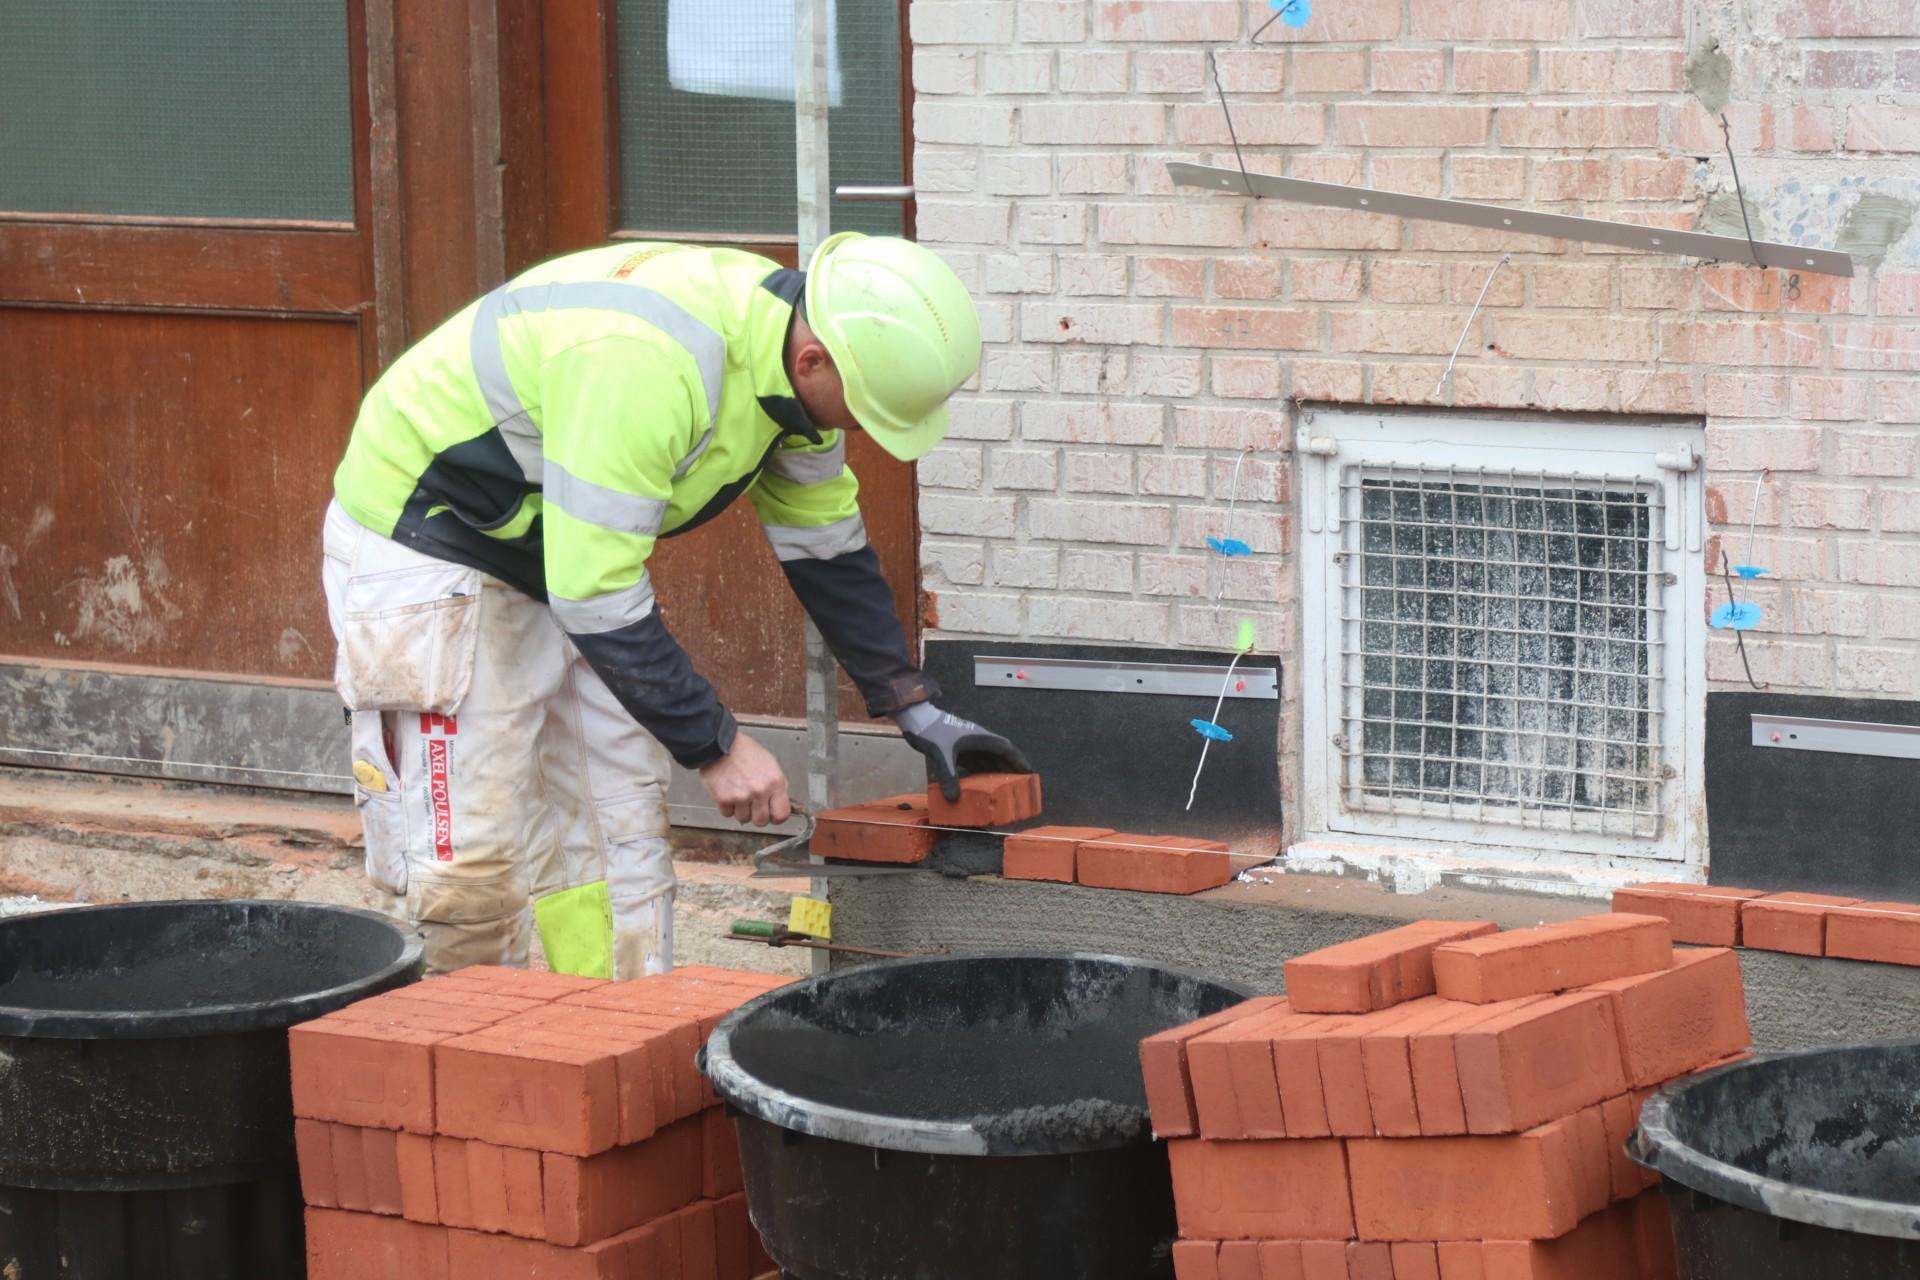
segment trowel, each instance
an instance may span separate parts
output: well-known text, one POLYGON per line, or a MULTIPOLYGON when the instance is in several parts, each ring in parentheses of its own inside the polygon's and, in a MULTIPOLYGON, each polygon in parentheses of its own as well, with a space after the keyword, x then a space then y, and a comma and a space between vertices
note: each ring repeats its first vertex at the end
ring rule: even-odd
POLYGON ((922 864, 886 865, 852 862, 810 862, 806 851, 816 830, 816 819, 810 810, 795 803, 791 808, 793 814, 803 820, 803 830, 797 834, 763 848, 752 855, 753 879, 782 879, 839 876, 881 876, 916 873, 925 869, 922 864))

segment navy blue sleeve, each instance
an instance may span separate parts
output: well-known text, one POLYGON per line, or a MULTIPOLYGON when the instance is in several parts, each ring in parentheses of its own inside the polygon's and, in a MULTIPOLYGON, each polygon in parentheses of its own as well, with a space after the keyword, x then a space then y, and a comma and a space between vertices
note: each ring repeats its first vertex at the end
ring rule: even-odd
POLYGON ((881 572, 878 558, 871 546, 866 546, 828 559, 802 558, 781 562, 791 588, 839 662, 863 695, 870 716, 887 716, 908 705, 937 699, 939 687, 912 662, 903 629, 895 613, 892 593, 881 572))
POLYGON ((656 610, 638 621, 613 631, 572 635, 571 640, 631 716, 656 737, 680 765, 696 769, 725 755, 732 747, 738 727, 709 682, 699 674, 656 610))

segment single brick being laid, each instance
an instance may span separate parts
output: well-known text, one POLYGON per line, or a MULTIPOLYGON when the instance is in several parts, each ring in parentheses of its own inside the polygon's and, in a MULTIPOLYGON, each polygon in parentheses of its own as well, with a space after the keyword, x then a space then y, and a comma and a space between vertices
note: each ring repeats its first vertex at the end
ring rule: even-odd
POLYGON ((1309 1013, 1364 1013, 1436 993, 1432 957, 1436 946, 1493 933, 1497 927, 1489 922, 1423 921, 1342 943, 1287 960, 1282 967, 1287 994, 1296 1009, 1309 1013))
POLYGON ((1076 854, 1078 883, 1091 887, 1180 895, 1189 895, 1224 885, 1234 877, 1227 845, 1213 841, 1119 833, 1080 844, 1076 854))
POLYGON ((1231 1072, 1223 1054, 1213 1061, 1210 1051, 1203 1055, 1201 1082, 1194 1078, 1192 1054, 1194 1042, 1239 1021, 1269 1012, 1283 1004, 1278 997, 1258 997, 1198 1020, 1142 1039, 1140 1053, 1151 1122, 1156 1135, 1163 1138, 1189 1136, 1200 1132, 1198 1093, 1202 1081, 1216 1096, 1210 1105, 1219 1124, 1219 1108, 1232 1105, 1231 1072))
POLYGON ((1827 924, 1831 908, 1858 905, 1861 899, 1822 894, 1791 892, 1772 894, 1742 901, 1740 926, 1742 945, 1751 948, 1817 957, 1825 955, 1827 924))
POLYGON ((1920 965, 1920 905, 1894 902, 1863 902, 1857 905, 1830 909, 1827 924, 1826 956, 1905 965, 1920 965))
POLYGON ((1663 1082, 1747 1048, 1751 1040, 1738 958, 1731 949, 1678 950, 1672 969, 1595 984, 1589 989, 1612 997, 1628 1085, 1635 1087, 1663 1082))
POLYGON ((932 852, 938 834, 930 829, 927 802, 917 795, 867 805, 838 808, 820 813, 809 846, 811 853, 825 858, 891 863, 912 863, 924 860, 932 852))
POLYGON ((1250 1239, 1347 1240, 1354 1237, 1354 1220, 1345 1144, 1336 1139, 1236 1141, 1181 1139, 1168 1143, 1180 1235, 1194 1239, 1250 1239))
POLYGON ((926 802, 932 823, 937 826, 988 827, 1022 822, 1042 813, 1042 792, 1040 776, 1034 773, 977 773, 959 779, 960 799, 954 802, 947 801, 938 783, 929 785, 926 802))
POLYGON ((1580 1199, 1575 1183, 1572 1127, 1564 1119, 1518 1135, 1351 1140, 1346 1144, 1355 1228, 1360 1239, 1376 1241, 1452 1241, 1489 1239, 1543 1239, 1561 1236, 1578 1224, 1580 1199))
POLYGON ((1612 900, 1614 912, 1664 916, 1672 925, 1672 941, 1707 946, 1740 946, 1740 923, 1742 902, 1764 896, 1764 891, 1714 886, 1649 881, 1616 890, 1612 900))
POLYGON ((1576 992, 1540 1001, 1457 1033, 1455 1048, 1468 1131, 1473 1134, 1517 1133, 1566 1116, 1628 1090, 1613 999, 1603 992, 1576 992))
POLYGON ((1615 914, 1588 917, 1444 944, 1432 953, 1437 992, 1444 998, 1474 1003, 1491 1003, 1531 995, 1568 991, 1596 982, 1667 968, 1672 962, 1671 927, 1663 917, 1615 914))
POLYGON ((1089 827, 1045 826, 1006 837, 1003 853, 1003 874, 1006 878, 1071 883, 1076 881, 1076 852, 1082 842, 1115 834, 1111 828, 1089 827))

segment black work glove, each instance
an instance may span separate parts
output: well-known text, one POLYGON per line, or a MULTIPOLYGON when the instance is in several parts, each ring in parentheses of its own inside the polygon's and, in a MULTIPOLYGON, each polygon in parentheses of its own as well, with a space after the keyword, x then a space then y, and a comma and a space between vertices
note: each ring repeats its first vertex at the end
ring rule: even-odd
POLYGON ((938 784, 949 803, 960 800, 959 777, 978 772, 1034 773, 1024 754, 1005 738, 967 720, 945 713, 930 703, 915 703, 892 715, 907 743, 927 758, 929 779, 938 784))

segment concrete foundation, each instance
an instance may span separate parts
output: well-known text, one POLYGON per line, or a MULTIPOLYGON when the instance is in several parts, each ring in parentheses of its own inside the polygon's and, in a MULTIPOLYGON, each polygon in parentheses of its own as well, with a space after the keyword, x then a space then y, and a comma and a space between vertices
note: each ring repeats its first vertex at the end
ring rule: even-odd
MULTIPOLYGON (((1088 889, 1077 886, 993 879, 949 880, 930 875, 833 882, 836 939, 854 946, 906 951, 971 950, 1085 951, 1139 957, 1246 984, 1262 993, 1284 993, 1283 963, 1292 956, 1420 918, 1489 919, 1508 929, 1591 913, 1605 906, 1588 900, 1446 888, 1419 894, 1393 894, 1365 881, 1306 875, 1286 876, 1264 885, 1239 883, 1189 898, 1088 889)), ((1755 1046, 1779 1049, 1879 1039, 1920 1037, 1920 968, 1818 959, 1743 949, 1740 953, 1755 1046)))

